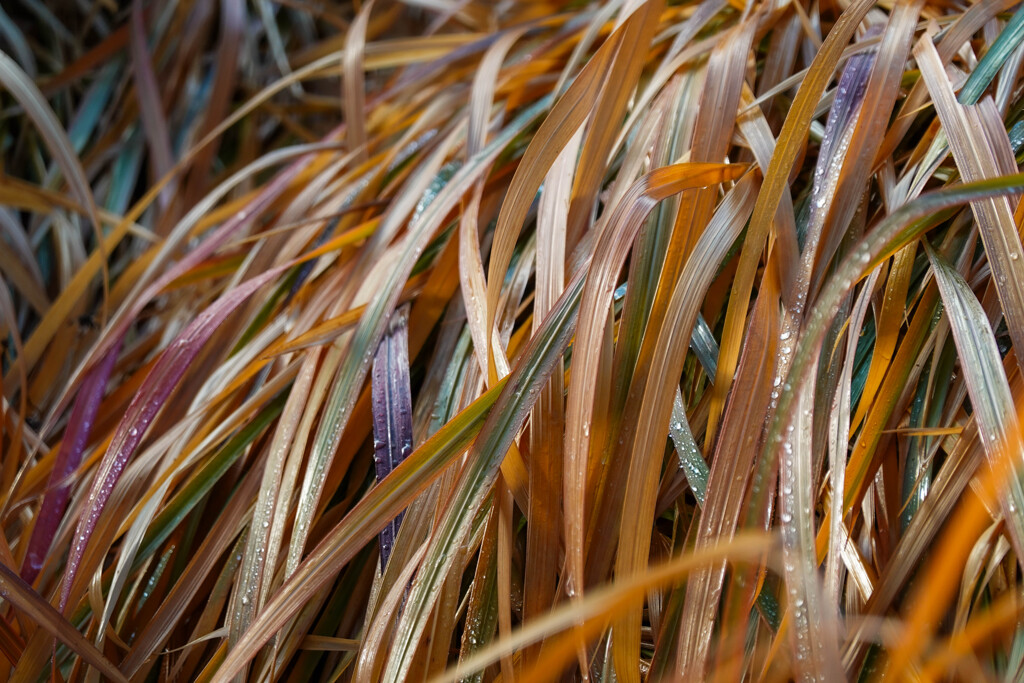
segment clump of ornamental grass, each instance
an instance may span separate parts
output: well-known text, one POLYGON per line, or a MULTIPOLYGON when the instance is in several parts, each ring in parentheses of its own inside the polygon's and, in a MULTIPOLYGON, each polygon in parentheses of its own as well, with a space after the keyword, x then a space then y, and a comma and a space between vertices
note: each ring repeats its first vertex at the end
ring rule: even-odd
POLYGON ((77 2, 11 1, 0 12, 0 678, 15 680, 508 681, 569 680, 1017 680, 1024 672, 1024 455, 1024 363, 1024 177, 1018 166, 1024 144, 1024 12, 1009 2, 819 0, 310 2, 306 0, 77 2))

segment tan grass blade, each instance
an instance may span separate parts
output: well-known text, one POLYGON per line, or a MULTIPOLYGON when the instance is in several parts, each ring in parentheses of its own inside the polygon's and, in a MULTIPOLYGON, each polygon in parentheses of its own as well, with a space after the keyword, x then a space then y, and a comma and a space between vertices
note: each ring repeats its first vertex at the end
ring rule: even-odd
MULTIPOLYGON (((710 548, 731 538, 736 532, 748 479, 759 444, 761 428, 767 414, 774 376, 774 359, 778 343, 777 297, 764 292, 755 305, 746 344, 738 368, 736 382, 738 388, 727 405, 723 420, 722 437, 717 443, 707 483, 707 491, 694 546, 695 551, 710 548)), ((713 644, 713 630, 726 570, 724 562, 697 570, 687 582, 686 596, 679 633, 676 669, 681 676, 695 680, 708 677, 708 656, 713 644)))
MULTIPOLYGON (((974 107, 957 104, 932 41, 926 35, 915 46, 914 53, 936 108, 936 112, 949 139, 950 147, 963 177, 969 182, 1002 175, 1012 155, 1005 133, 997 137, 985 134, 994 127, 985 122, 994 121, 1002 132, 1002 124, 991 100, 987 98, 974 107)), ((994 198, 971 205, 979 224, 979 229, 1009 332, 1017 348, 1024 348, 1024 262, 1021 258, 1024 248, 1013 220, 1011 207, 1007 198, 994 198)))
POLYGON ((573 627, 582 622, 581 633, 570 632, 532 671, 534 676, 547 674, 561 669, 572 657, 577 639, 591 637, 604 627, 608 620, 630 605, 638 603, 650 588, 674 582, 697 567, 727 560, 755 559, 772 547, 771 540, 759 535, 741 534, 727 542, 719 544, 712 548, 684 555, 661 566, 651 568, 640 574, 589 594, 579 603, 563 606, 508 637, 502 639, 436 680, 440 683, 459 680, 464 675, 481 669, 504 654, 511 654, 527 644, 573 627))
MULTIPOLYGON (((738 234, 741 224, 734 220, 733 208, 724 203, 698 240, 676 285, 658 338, 640 413, 641 419, 634 436, 619 537, 619 545, 615 567, 618 578, 631 576, 642 570, 648 558, 649 534, 636 531, 652 521, 661 459, 651 455, 656 453, 660 456, 668 430, 675 390, 688 347, 700 300, 694 293, 706 290, 717 266, 738 234)), ((635 665, 639 649, 639 611, 634 608, 620 617, 613 628, 615 666, 620 676, 636 677, 635 665)), ((742 195, 738 186, 733 191, 739 199, 742 195)))
MULTIPOLYGON (((513 248, 521 230, 523 220, 545 175, 563 149, 589 114, 594 99, 601 85, 607 63, 614 55, 621 41, 624 28, 620 28, 600 48, 551 111, 537 132, 517 168, 498 218, 488 272, 486 330, 493 329, 502 279, 511 259, 513 248)), ((494 362, 489 360, 489 373, 494 362)))
POLYGON ((755 207, 751 223, 741 254, 735 281, 730 294, 721 346, 721 353, 714 385, 715 399, 709 419, 708 432, 714 432, 729 388, 741 347, 742 330, 757 266, 774 216, 795 161, 804 145, 814 109, 821 94, 830 80, 844 48, 861 20, 873 4, 867 0, 858 0, 847 8, 827 36, 806 75, 787 116, 755 207))

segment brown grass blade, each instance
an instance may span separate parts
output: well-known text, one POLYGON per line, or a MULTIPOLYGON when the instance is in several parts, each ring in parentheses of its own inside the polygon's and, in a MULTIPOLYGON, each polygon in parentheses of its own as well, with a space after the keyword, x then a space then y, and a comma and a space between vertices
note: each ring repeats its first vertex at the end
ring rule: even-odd
MULTIPOLYGON (((1013 156, 1005 134, 995 137, 985 134, 993 128, 985 122, 994 119, 1001 132, 1003 126, 990 98, 972 107, 958 104, 941 65, 941 61, 930 39, 926 35, 915 46, 914 53, 944 129, 961 173, 968 182, 1005 174, 1005 161, 1013 156)), ((1024 249, 1013 219, 1008 198, 996 198, 976 203, 972 208, 979 223, 979 229, 1009 332, 1017 348, 1024 348, 1024 262, 1019 258, 1024 249)))
POLYGON ((736 365, 741 345, 742 331, 757 266, 777 207, 786 188, 793 165, 803 146, 817 102, 832 76, 843 50, 858 25, 873 3, 863 0, 858 0, 846 9, 823 43, 804 79, 787 116, 756 204, 737 268, 735 281, 730 293, 722 339, 718 370, 714 385, 714 400, 709 418, 708 432, 714 432, 736 365))
POLYGON ((129 680, 70 623, 66 619, 8 567, 0 562, 0 594, 26 616, 48 633, 65 643, 87 662, 110 679, 117 681, 129 680))
MULTIPOLYGON (((634 435, 625 498, 627 506, 623 511, 619 535, 619 546, 616 558, 616 573, 618 577, 632 576, 646 565, 650 540, 648 535, 636 531, 652 521, 657 490, 657 476, 660 470, 660 457, 652 458, 650 454, 662 452, 661 446, 667 437, 675 389, 698 310, 699 300, 693 293, 706 291, 717 266, 738 234, 739 225, 728 210, 720 209, 700 237, 675 287, 656 345, 648 381, 644 391, 640 422, 634 435)), ((613 629, 615 666, 620 676, 637 676, 634 668, 639 648, 639 613, 634 609, 621 616, 613 629)))

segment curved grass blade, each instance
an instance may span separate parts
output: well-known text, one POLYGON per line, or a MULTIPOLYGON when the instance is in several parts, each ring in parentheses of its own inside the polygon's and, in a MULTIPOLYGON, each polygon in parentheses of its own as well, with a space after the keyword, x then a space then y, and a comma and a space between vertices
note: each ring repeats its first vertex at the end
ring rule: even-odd
MULTIPOLYGON (((756 203, 741 253, 734 283, 730 293, 720 348, 719 363, 713 391, 716 400, 712 410, 724 405, 724 399, 730 387, 741 347, 743 329, 758 263, 782 194, 786 191, 793 164, 803 148, 814 111, 825 87, 830 80, 845 46, 867 12, 875 4, 870 0, 858 0, 846 9, 826 37, 803 81, 786 118, 756 203)), ((717 413, 713 412, 709 420, 709 432, 713 431, 717 421, 717 413)))
MULTIPOLYGON (((936 278, 956 345, 983 447, 990 462, 994 463, 1002 452, 1024 453, 1024 445, 1017 419, 1015 406, 996 341, 985 311, 962 276, 925 242, 924 246, 936 278)), ((1008 498, 1002 506, 1017 555, 1024 555, 1024 490, 1018 473, 1004 483, 1008 498)))
POLYGON ((1020 8, 1013 16, 1003 29, 999 36, 979 62, 960 91, 957 100, 964 105, 972 105, 977 103, 1003 64, 1024 38, 1024 8, 1020 8))
POLYGON ((508 268, 525 217, 544 176, 587 117, 605 75, 605 69, 621 43, 623 31, 620 27, 598 50, 558 101, 535 134, 517 168, 499 213, 488 270, 487 285, 487 331, 494 327, 497 306, 505 273, 508 268))
POLYGON ((285 265, 255 277, 224 295, 192 322, 164 352, 134 397, 118 427, 90 487, 86 505, 77 526, 61 590, 60 608, 62 612, 74 604, 71 600, 76 578, 82 569, 86 576, 91 575, 92 565, 82 565, 91 536, 122 472, 139 445, 146 430, 195 357, 226 317, 261 287, 271 281, 285 270, 285 265))
MULTIPOLYGON (((170 138, 165 115, 162 109, 162 101, 146 41, 143 9, 141 0, 132 0, 130 26, 131 24, 130 49, 134 78, 135 92, 141 114, 141 121, 149 148, 149 157, 153 170, 153 178, 160 178, 167 174, 173 165, 173 161, 170 138)), ((174 192, 174 184, 164 186, 160 198, 162 207, 166 208, 174 192)))
POLYGON ((53 111, 42 94, 29 76, 4 52, 0 50, 0 82, 24 108, 38 128, 60 167, 68 183, 96 229, 101 226, 92 192, 85 173, 71 143, 53 111))
POLYGON ((83 636, 66 619, 8 567, 0 562, 0 595, 43 629, 69 646, 83 659, 111 680, 126 682, 128 679, 90 642, 83 636))
MULTIPOLYGON (((947 135, 958 169, 965 180, 972 181, 999 176, 1010 167, 1016 169, 1008 137, 1002 127, 1001 118, 989 97, 976 106, 961 105, 956 101, 938 55, 929 37, 925 36, 915 45, 914 54, 935 107, 936 113, 947 135), (988 134, 997 128, 998 135, 988 134)), ((991 197, 972 203, 972 210, 978 222, 979 231, 1007 327, 1015 348, 1024 350, 1024 261, 1020 258, 1024 250, 1008 198, 991 197)), ((1024 363, 1024 358, 1018 357, 1018 363, 1024 363)))
POLYGON ((363 57, 365 48, 367 25, 376 0, 369 0, 359 10, 347 33, 342 61, 343 79, 343 90, 342 97, 348 149, 356 154, 356 160, 360 162, 367 160, 366 140, 365 86, 364 81, 363 57))
MULTIPOLYGON (((1013 193, 1024 185, 1024 173, 947 188, 925 195, 899 209, 884 220, 854 247, 825 286, 807 319, 804 331, 798 342, 775 413, 769 426, 763 455, 755 472, 748 501, 747 520, 757 520, 759 510, 764 509, 772 470, 783 458, 792 458, 786 447, 797 428, 800 409, 798 401, 812 381, 817 369, 817 359, 829 327, 842 299, 853 285, 867 272, 904 245, 917 238, 930 224, 925 218, 943 209, 968 201, 1013 193)), ((791 528, 787 542, 801 544, 790 549, 798 559, 806 580, 816 577, 818 563, 814 544, 801 539, 813 539, 812 517, 798 513, 783 522, 791 528)), ((804 616, 794 627, 806 629, 800 641, 814 646, 815 633, 809 629, 824 617, 811 611, 818 608, 813 593, 800 593, 807 583, 797 583, 793 600, 803 600, 804 616)), ((826 654, 815 648, 810 658, 821 657, 826 654)), ((825 663, 808 663, 812 670, 825 663)))
MULTIPOLYGON (((539 396, 530 416, 530 451, 528 520, 523 615, 525 620, 546 613, 555 601, 561 563, 561 532, 564 507, 568 507, 568 500, 563 502, 563 450, 565 386, 564 359, 556 360, 551 378, 539 396)), ((536 233, 537 244, 532 331, 536 333, 563 290, 565 282, 566 230, 566 208, 569 204, 573 173, 580 136, 579 131, 559 156, 546 176, 539 202, 536 233)), ((535 659, 539 651, 534 648, 524 653, 524 663, 535 659)), ((494 349, 495 359, 503 355, 502 349, 494 349)))
POLYGON ((539 680, 541 676, 557 677, 563 667, 574 654, 577 641, 594 635, 604 628, 608 620, 627 607, 640 602, 650 589, 675 583, 699 567, 728 560, 736 561, 755 560, 772 548, 772 540, 762 535, 744 533, 711 548, 684 554, 660 566, 649 569, 643 573, 592 592, 579 601, 561 607, 495 643, 457 666, 438 679, 439 683, 451 683, 496 661, 503 655, 514 653, 529 643, 576 626, 575 630, 570 632, 553 648, 557 653, 545 652, 541 659, 523 680, 539 680))
POLYGON ((602 78, 606 81, 594 102, 587 133, 580 152, 577 170, 573 181, 572 198, 567 217, 567 247, 571 250, 575 248, 591 213, 617 134, 617 123, 624 116, 645 64, 664 4, 664 0, 646 0, 641 3, 626 3, 622 14, 633 10, 623 22, 620 15, 622 43, 626 48, 618 49, 602 78))
POLYGON ((322 490, 323 476, 351 415, 359 389, 366 377, 374 353, 384 333, 387 317, 394 308, 415 263, 443 219, 467 190, 490 165, 502 150, 549 106, 550 98, 544 98, 523 112, 497 135, 494 140, 462 167, 413 223, 402 247, 399 265, 389 273, 380 293, 370 301, 354 333, 347 353, 337 372, 332 390, 313 444, 313 450, 300 495, 300 501, 288 557, 288 574, 298 565, 322 490))
MULTIPOLYGON (((657 480, 660 473, 665 442, 668 436, 674 398, 702 297, 697 294, 706 291, 720 264, 744 227, 742 221, 733 220, 735 207, 725 203, 698 239, 672 291, 656 342, 652 346, 651 363, 638 412, 638 419, 629 448, 629 467, 624 492, 625 505, 621 514, 615 569, 617 578, 629 577, 643 570, 649 557, 650 537, 649 532, 656 506, 657 480)), ((640 611, 635 607, 622 613, 613 627, 613 654, 617 675, 632 680, 637 676, 636 664, 640 647, 640 611)), ((733 191, 741 207, 745 192, 754 190, 751 185, 740 182, 733 191)))
POLYGON ((847 540, 840 534, 844 516, 843 502, 845 487, 845 476, 850 426, 850 410, 852 377, 860 335, 854 332, 861 330, 880 271, 875 269, 861 292, 851 312, 851 322, 847 330, 846 358, 842 365, 837 389, 832 400, 828 439, 829 457, 829 484, 832 491, 831 495, 829 541, 829 550, 826 561, 825 578, 825 589, 830 600, 840 607, 841 585, 840 565, 842 544, 847 540))
MULTIPOLYGON (((659 201, 686 189, 704 186, 736 178, 746 169, 742 165, 694 164, 668 166, 652 171, 634 183, 615 209, 597 243, 583 294, 580 323, 574 348, 572 369, 574 380, 570 385, 567 405, 565 446, 567 463, 576 465, 565 472, 565 489, 586 490, 589 469, 590 431, 596 397, 591 387, 598 372, 599 356, 589 350, 599 349, 605 334, 608 316, 617 279, 644 220, 659 201)), ((577 511, 567 518, 567 537, 584 539, 584 521, 577 511)), ((580 584, 571 587, 574 593, 582 589, 581 577, 574 577, 580 584)))
MULTIPOLYGON (((717 443, 710 471, 706 476, 704 503, 694 546, 694 552, 712 548, 735 535, 747 481, 752 470, 762 425, 767 414, 774 376, 774 362, 778 341, 777 294, 762 292, 754 309, 746 342, 737 371, 737 389, 732 393, 723 418, 722 436, 717 443)), ((724 562, 696 569, 688 580, 678 639, 677 670, 686 680, 702 680, 708 677, 707 664, 713 641, 713 631, 726 570, 724 562)))
MULTIPOLYGON (((470 333, 473 339, 473 348, 484 372, 486 373, 490 337, 486 327, 486 314, 487 288, 480 248, 479 222, 479 212, 484 186, 482 181, 478 181, 470 200, 462 213, 458 230, 460 284, 470 333)), ((470 98, 466 152, 469 158, 483 148, 486 140, 487 124, 491 112, 498 73, 503 59, 512 46, 522 35, 522 29, 504 34, 496 40, 486 53, 474 78, 470 98)), ((507 374, 507 360, 501 352, 496 360, 501 374, 507 374)))
POLYGON ((69 419, 47 486, 47 490, 37 516, 29 542, 20 573, 22 578, 29 583, 33 582, 43 565, 66 508, 71 493, 68 478, 78 467, 89 438, 107 383, 120 349, 119 343, 109 351, 106 357, 86 375, 69 419))
POLYGON ((506 378, 483 394, 464 411, 447 423, 413 453, 383 481, 377 484, 314 549, 276 593, 229 653, 217 671, 214 681, 224 682, 236 675, 270 638, 290 620, 312 596, 337 574, 346 562, 350 560, 425 488, 443 472, 478 434, 486 417, 507 382, 506 378))
POLYGON ((409 595, 383 676, 384 680, 401 680, 410 668, 427 621, 455 557, 451 549, 460 546, 467 539, 473 524, 497 476, 503 459, 523 425, 541 390, 554 368, 555 362, 564 351, 574 331, 583 282, 581 269, 567 287, 509 376, 506 390, 501 393, 469 454, 450 504, 431 539, 426 556, 409 595))
POLYGON ((166 541, 173 531, 200 502, 250 445, 284 409, 285 397, 281 396, 272 402, 226 442, 188 482, 180 488, 154 518, 139 546, 134 568, 138 568, 141 562, 156 552, 157 548, 166 541))
MULTIPOLYGON (((852 57, 847 67, 858 61, 862 67, 870 65, 870 76, 861 84, 864 90, 856 97, 859 109, 838 143, 856 151, 853 155, 844 155, 841 169, 831 177, 834 193, 829 199, 827 222, 823 227, 820 243, 811 253, 805 253, 805 275, 812 280, 809 296, 816 293, 827 267, 832 261, 860 204, 864 189, 876 167, 875 158, 900 90, 901 81, 923 0, 915 0, 895 5, 885 28, 877 52, 852 57)), ((811 211, 820 208, 821 197, 816 196, 811 211)), ((843 83, 841 79, 837 101, 844 96, 843 83)), ((865 38, 872 37, 874 27, 865 34, 865 38)))

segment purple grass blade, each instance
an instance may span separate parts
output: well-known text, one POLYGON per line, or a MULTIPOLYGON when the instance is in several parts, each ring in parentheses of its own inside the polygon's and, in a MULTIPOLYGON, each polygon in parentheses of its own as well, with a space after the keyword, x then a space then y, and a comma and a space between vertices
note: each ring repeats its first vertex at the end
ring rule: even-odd
MULTIPOLYGON (((279 198, 300 173, 313 161, 317 154, 311 153, 303 154, 275 175, 257 194, 251 201, 216 229, 197 246, 172 265, 150 284, 137 296, 132 297, 131 303, 115 316, 105 328, 83 362, 86 371, 105 355, 115 343, 119 343, 143 309, 173 281, 212 255, 236 233, 248 226, 279 198)), ((63 395, 53 408, 54 414, 64 410, 69 396, 63 395)), ((344 127, 340 125, 324 137, 325 141, 338 139, 344 127)))
POLYGON ((70 495, 70 486, 67 480, 80 464, 82 455, 87 444, 104 391, 120 349, 120 340, 86 376, 79 391, 66 428, 45 493, 20 572, 21 578, 29 584, 33 583, 42 567, 65 511, 70 495))
MULTIPOLYGON (((874 50, 852 55, 844 68, 838 83, 834 101, 829 111, 813 177, 810 208, 812 226, 824 222, 824 215, 828 211, 853 131, 858 119, 862 102, 876 57, 874 50)), ((813 243, 804 247, 817 248, 818 235, 807 235, 813 243)), ((881 30, 874 26, 868 37, 873 37, 881 30)))
MULTIPOLYGON (((413 435, 410 375, 408 349, 408 306, 404 306, 391 317, 388 330, 377 349, 373 364, 372 377, 372 397, 375 470, 377 481, 383 481, 412 451, 413 435)), ((404 513, 401 513, 380 532, 381 569, 386 568, 404 513)))
POLYGON ((61 593, 60 608, 62 612, 67 608, 73 584, 80 569, 87 545, 109 498, 127 463, 137 449, 146 430, 193 360, 225 318, 258 289, 292 265, 286 264, 249 280, 228 292, 200 314, 164 351, 132 400, 116 431, 109 447, 101 462, 86 501, 86 505, 78 524, 67 565, 61 593))
POLYGON ((124 335, 145 307, 173 281, 211 256, 237 232, 249 225, 281 195, 300 172, 306 168, 315 155, 307 153, 287 166, 262 188, 254 199, 216 229, 197 246, 172 265, 158 277, 133 301, 125 314, 117 316, 103 332, 90 354, 101 354, 106 352, 107 348, 124 335))

